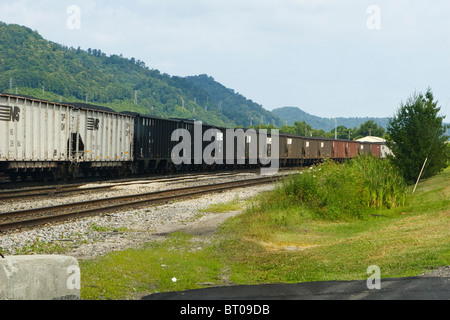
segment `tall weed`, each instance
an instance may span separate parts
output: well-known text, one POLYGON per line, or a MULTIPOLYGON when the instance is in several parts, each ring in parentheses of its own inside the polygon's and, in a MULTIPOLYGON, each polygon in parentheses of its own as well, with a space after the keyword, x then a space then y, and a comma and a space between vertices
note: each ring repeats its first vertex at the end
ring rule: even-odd
POLYGON ((381 160, 371 156, 362 156, 340 165, 330 160, 319 165, 308 169, 284 179, 281 184, 271 195, 264 197, 261 203, 261 209, 297 207, 305 207, 318 218, 329 220, 349 220, 363 218, 367 208, 390 208, 404 205, 406 200, 406 183, 393 165, 388 160, 381 160))

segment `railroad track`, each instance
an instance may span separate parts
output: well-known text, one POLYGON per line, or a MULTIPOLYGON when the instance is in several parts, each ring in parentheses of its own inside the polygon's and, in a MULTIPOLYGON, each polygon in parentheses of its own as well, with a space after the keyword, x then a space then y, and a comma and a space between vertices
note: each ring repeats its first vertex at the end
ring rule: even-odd
POLYGON ((187 198, 209 193, 221 192, 232 189, 271 183, 279 180, 282 176, 267 177, 205 185, 158 191, 154 192, 99 199, 46 207, 37 208, 26 210, 0 213, 0 231, 6 231, 28 227, 34 227, 46 224, 69 220, 104 213, 109 213, 121 209, 128 209, 140 206, 162 203, 166 203, 173 200, 187 198))
MULTIPOLYGON (((159 182, 177 182, 183 180, 187 181, 190 180, 198 179, 199 176, 203 176, 205 174, 198 174, 200 175, 182 176, 171 178, 167 178, 141 179, 135 179, 123 180, 122 182, 99 186, 83 187, 85 184, 60 185, 54 186, 40 187, 26 188, 15 190, 0 190, 0 201, 3 200, 22 199, 47 196, 53 196, 77 192, 98 191, 111 189, 118 186, 123 186, 137 184, 149 184, 159 182)), ((216 175, 221 177, 231 175, 234 173, 221 173, 216 175)))
POLYGON ((83 191, 88 191, 100 189, 109 189, 114 186, 101 186, 81 188, 84 185, 78 184, 80 185, 66 185, 45 187, 33 188, 26 188, 18 190, 14 190, 0 191, 0 200, 10 200, 18 198, 22 199, 29 198, 44 196, 50 196, 74 192, 83 191))

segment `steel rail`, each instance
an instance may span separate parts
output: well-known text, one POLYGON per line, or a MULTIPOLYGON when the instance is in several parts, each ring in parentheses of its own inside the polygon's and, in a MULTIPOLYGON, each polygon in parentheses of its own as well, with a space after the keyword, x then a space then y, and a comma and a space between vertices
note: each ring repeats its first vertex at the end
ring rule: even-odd
MULTIPOLYGON (((45 196, 50 196, 78 192, 92 191, 94 190, 111 189, 118 186, 123 186, 135 184, 148 184, 160 182, 168 182, 186 180, 194 180, 204 175, 203 174, 195 175, 181 176, 172 178, 168 177, 151 179, 135 180, 130 180, 105 186, 100 186, 86 187, 82 188, 83 184, 65 185, 30 188, 15 190, 8 190, 0 191, 0 200, 7 200, 20 198, 21 199, 45 196)), ((232 175, 234 173, 222 173, 220 176, 232 175)))
POLYGON ((48 223, 83 217, 121 209, 127 209, 132 208, 146 204, 153 204, 210 193, 274 182, 279 180, 282 176, 267 177, 205 185, 164 190, 154 192, 99 199, 65 204, 19 211, 0 213, 0 230, 2 231, 46 224, 48 223), (46 215, 32 218, 25 218, 33 215, 43 213, 46 215), (106 206, 98 206, 98 204, 110 203, 106 206), (69 208, 69 212, 61 212, 69 208), (50 214, 56 210, 57 214, 50 214), (15 219, 22 218, 18 220, 15 219))

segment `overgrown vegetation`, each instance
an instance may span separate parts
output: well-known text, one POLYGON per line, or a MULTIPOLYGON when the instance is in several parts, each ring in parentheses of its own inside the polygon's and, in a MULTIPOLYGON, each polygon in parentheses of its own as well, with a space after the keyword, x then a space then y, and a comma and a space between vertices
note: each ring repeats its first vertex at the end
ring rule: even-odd
MULTIPOLYGON (((376 265, 380 267, 382 278, 416 276, 431 269, 450 264, 450 250, 448 220, 450 216, 450 167, 444 173, 420 183, 415 195, 411 193, 412 187, 407 187, 408 198, 406 205, 393 208, 368 209, 366 219, 355 219, 347 221, 334 221, 312 218, 303 207, 288 205, 277 209, 264 207, 265 199, 273 196, 276 192, 270 192, 255 200, 255 206, 247 210, 242 214, 228 220, 222 229, 222 236, 226 234, 226 240, 222 242, 219 251, 231 270, 230 280, 237 284, 246 284, 367 279, 367 266, 376 265)), ((346 201, 350 198, 345 196, 341 200, 346 201)))
POLYGON ((254 210, 259 211, 278 210, 282 208, 291 208, 300 214, 319 219, 332 220, 349 220, 367 217, 367 209, 374 208, 390 208, 404 205, 406 200, 406 184, 396 168, 387 161, 380 160, 370 156, 362 156, 343 164, 338 164, 330 160, 318 166, 312 167, 297 174, 284 179, 280 186, 272 193, 264 197, 254 210))

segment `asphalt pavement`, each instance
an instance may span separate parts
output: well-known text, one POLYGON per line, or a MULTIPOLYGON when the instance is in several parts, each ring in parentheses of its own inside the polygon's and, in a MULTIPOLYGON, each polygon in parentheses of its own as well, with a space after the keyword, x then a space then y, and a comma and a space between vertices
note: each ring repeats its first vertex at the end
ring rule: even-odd
POLYGON ((176 292, 159 293, 146 296, 141 299, 146 300, 450 300, 450 277, 409 277, 401 278, 381 279, 379 289, 369 289, 366 281, 332 281, 284 284, 273 284, 217 287, 176 292))

